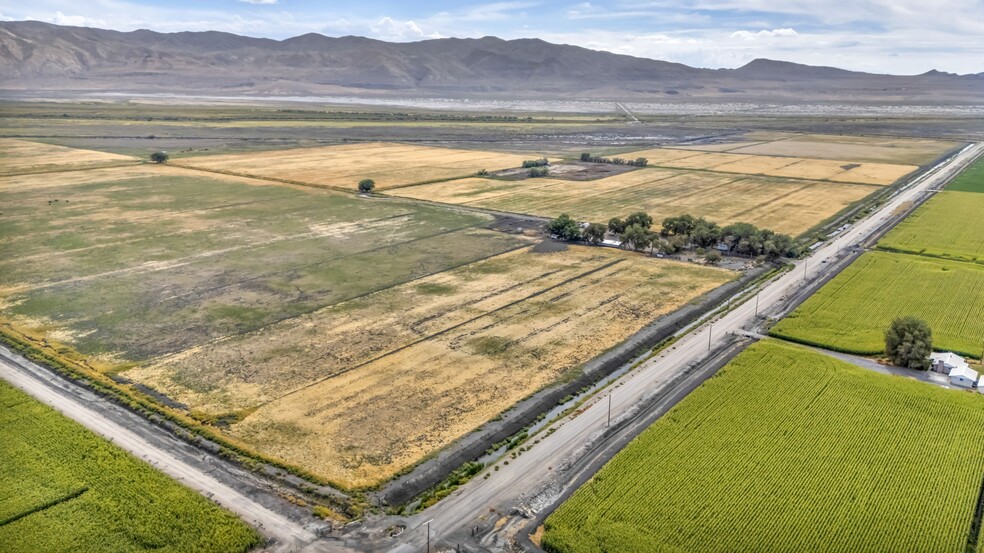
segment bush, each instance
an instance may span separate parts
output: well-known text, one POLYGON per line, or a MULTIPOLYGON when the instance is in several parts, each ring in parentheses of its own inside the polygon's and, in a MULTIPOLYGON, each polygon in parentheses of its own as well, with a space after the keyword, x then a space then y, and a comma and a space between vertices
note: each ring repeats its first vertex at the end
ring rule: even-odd
POLYGON ((166 163, 169 159, 169 154, 164 151, 159 151, 151 154, 149 159, 154 163, 166 163))
POLYGON ((374 190, 375 186, 374 180, 370 179, 362 179, 358 184, 358 190, 362 193, 366 193, 366 194, 370 193, 374 190))
POLYGON ((549 175, 549 169, 546 167, 534 167, 529 170, 529 178, 535 178, 544 177, 549 175))

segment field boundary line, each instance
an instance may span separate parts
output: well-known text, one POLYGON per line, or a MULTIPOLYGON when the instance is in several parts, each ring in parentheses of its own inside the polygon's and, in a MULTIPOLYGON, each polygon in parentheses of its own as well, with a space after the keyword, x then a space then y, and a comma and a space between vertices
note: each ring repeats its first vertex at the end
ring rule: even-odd
POLYGON ((257 406, 262 407, 285 398, 334 378, 395 354, 424 342, 448 333, 461 327, 509 308, 591 275, 607 269, 626 261, 623 259, 617 259, 596 267, 526 296, 510 302, 490 311, 481 314, 421 338, 380 355, 352 366, 344 370, 314 381, 257 406))
POLYGON ((0 174, 0 178, 35 175, 84 171, 143 165, 147 163, 142 160, 134 158, 133 160, 127 161, 122 161, 104 164, 96 164, 88 166, 34 171, 26 171, 0 174))
MULTIPOLYGON (((148 359, 147 363, 153 364, 190 350, 214 344, 253 332, 257 332, 270 326, 295 318, 313 313, 391 289, 400 286, 415 282, 438 274, 519 250, 531 247, 529 243, 522 243, 508 249, 477 259, 421 275, 415 278, 363 293, 332 304, 325 305, 309 310, 292 314, 267 323, 247 331, 220 336, 192 347, 148 359)), ((445 231, 435 234, 387 246, 381 246, 350 255, 356 255, 375 252, 393 247, 438 237, 457 232, 466 231, 477 227, 462 227, 462 228, 445 231)), ((350 256, 342 256, 327 260, 323 260, 311 265, 336 261, 350 256)), ((253 279, 247 279, 227 286, 231 286, 247 282, 253 279)))
POLYGON ((56 506, 62 503, 78 498, 89 490, 88 485, 57 498, 53 499, 30 508, 24 511, 10 516, 0 521, 0 527, 17 521, 21 519, 56 506))

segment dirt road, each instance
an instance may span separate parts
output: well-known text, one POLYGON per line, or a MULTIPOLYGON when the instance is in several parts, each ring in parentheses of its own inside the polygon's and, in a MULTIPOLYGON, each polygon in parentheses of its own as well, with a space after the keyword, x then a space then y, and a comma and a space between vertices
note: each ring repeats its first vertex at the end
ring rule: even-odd
MULTIPOLYGON (((318 538, 314 531, 268 508, 213 476, 220 469, 214 464, 210 465, 208 456, 182 442, 151 423, 83 389, 52 375, 48 371, 0 346, 0 377, 37 399, 99 434, 185 485, 197 491, 238 515, 258 529, 270 540, 268 551, 297 551, 309 547, 318 538), (110 417, 104 411, 108 409, 116 417, 110 417)), ((338 550, 318 547, 315 543, 316 550, 327 551, 338 550)))
POLYGON ((968 147, 894 194, 871 216, 857 223, 815 251, 809 258, 797 261, 794 268, 762 286, 759 293, 721 317, 703 324, 680 338, 675 345, 623 377, 572 416, 565 418, 540 434, 538 444, 490 473, 489 478, 477 477, 453 494, 422 513, 405 520, 407 529, 398 539, 379 546, 393 552, 406 553, 422 550, 426 539, 424 521, 430 521, 431 542, 452 546, 464 542, 467 550, 483 549, 501 550, 505 543, 504 533, 525 522, 517 510, 530 517, 549 507, 578 481, 577 474, 565 474, 602 439, 609 415, 609 394, 612 425, 624 417, 632 417, 639 404, 660 391, 678 376, 698 365, 714 350, 727 347, 735 338, 732 332, 753 329, 763 316, 780 314, 791 306, 791 299, 814 290, 811 284, 838 270, 849 261, 853 247, 898 221, 893 215, 899 207, 941 187, 984 151, 984 143, 968 147))

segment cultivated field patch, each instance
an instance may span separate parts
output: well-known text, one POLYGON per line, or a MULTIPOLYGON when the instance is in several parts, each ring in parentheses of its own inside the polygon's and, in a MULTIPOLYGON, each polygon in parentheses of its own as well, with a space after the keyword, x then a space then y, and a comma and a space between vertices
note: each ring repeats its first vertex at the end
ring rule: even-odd
POLYGON ((231 413, 246 414, 227 431, 242 442, 346 486, 365 486, 382 482, 482 424, 532 392, 557 380, 659 317, 733 278, 734 272, 659 260, 611 249, 571 247, 561 252, 541 253, 526 249, 473 263, 310 313, 246 334, 193 348, 124 374, 198 410, 220 416, 231 413))
POLYGON ((24 177, 0 178, 0 290, 1 314, 23 328, 58 337, 84 353, 128 361, 138 361, 184 349, 221 336, 246 332, 284 319, 523 246, 527 239, 485 229, 492 217, 393 200, 373 200, 306 187, 293 187, 168 167, 145 167, 48 174, 33 178, 43 186, 31 187, 24 177))
POLYGON ((122 164, 136 161, 133 157, 91 150, 86 150, 8 138, 0 138, 0 175, 63 170, 122 164))
POLYGON ((984 267, 977 264, 882 252, 869 252, 860 257, 793 312, 774 326, 771 332, 775 336, 831 349, 866 355, 881 354, 884 350, 884 332, 896 317, 913 315, 925 320, 932 330, 934 348, 980 357, 984 330, 984 267))
POLYGON ((442 183, 401 188, 392 192, 405 197, 551 217, 566 213, 582 221, 606 222, 611 218, 639 210, 647 211, 658 221, 663 218, 688 213, 723 223, 746 222, 792 235, 801 234, 876 191, 877 187, 707 172, 645 168, 632 172, 590 181, 576 181, 548 178, 513 181, 471 178, 442 183))
POLYGON ((247 551, 260 542, 260 536, 236 517, 74 422, 0 380, 0 502, 0 544, 7 553, 50 551, 189 551, 224 553, 247 551))
POLYGON ((524 160, 537 156, 387 143, 370 143, 211 156, 178 159, 174 163, 186 166, 250 176, 283 179, 290 181, 354 190, 359 181, 366 178, 374 179, 378 189, 382 189, 428 181, 469 176, 483 169, 490 171, 520 166, 524 160))
POLYGON ((828 552, 857 551, 912 551, 964 553, 984 472, 984 396, 930 386, 921 382, 875 373, 793 345, 765 341, 753 345, 639 436, 547 519, 543 547, 553 553, 717 551, 828 552))
MULTIPOLYGON (((839 160, 816 159, 795 157, 747 155, 730 152, 658 149, 621 154, 627 158, 647 157, 651 165, 668 168, 703 170, 815 180, 827 180, 839 182, 878 185, 889 185, 916 170, 918 166, 866 162, 862 163, 839 160)), ((809 150, 802 150, 801 156, 809 150)))
POLYGON ((960 146, 957 142, 927 139, 905 138, 891 138, 832 135, 806 134, 804 135, 792 135, 726 150, 733 153, 773 156, 809 157, 817 159, 844 160, 859 163, 874 163, 922 166, 932 162, 951 150, 960 146))
POLYGON ((953 191, 948 190, 935 195, 893 229, 878 243, 879 247, 887 250, 984 263, 984 193, 953 191))

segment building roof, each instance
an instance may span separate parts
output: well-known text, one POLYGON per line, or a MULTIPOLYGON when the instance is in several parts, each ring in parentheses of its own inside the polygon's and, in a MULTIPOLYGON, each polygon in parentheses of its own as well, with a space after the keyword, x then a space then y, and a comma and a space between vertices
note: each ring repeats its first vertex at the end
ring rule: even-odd
POLYGON ((965 363, 963 366, 959 366, 953 369, 949 374, 952 380, 955 377, 963 377, 969 380, 976 382, 978 378, 978 373, 974 370, 970 369, 965 363))
POLYGON ((945 365, 954 366, 966 365, 966 362, 964 358, 952 352, 933 352, 930 357, 931 360, 936 361, 942 361, 945 365))

